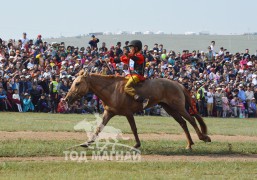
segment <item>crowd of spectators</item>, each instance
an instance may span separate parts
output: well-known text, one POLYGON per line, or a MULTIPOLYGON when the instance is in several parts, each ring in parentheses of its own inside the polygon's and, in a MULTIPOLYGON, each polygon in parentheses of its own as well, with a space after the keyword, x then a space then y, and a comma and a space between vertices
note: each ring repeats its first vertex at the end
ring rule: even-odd
MULTIPOLYGON (((125 76, 129 73, 128 66, 121 62, 117 63, 116 59, 121 58, 129 49, 125 46, 130 42, 126 41, 123 45, 120 41, 109 47, 94 36, 88 43, 89 46, 81 47, 76 47, 67 45, 63 42, 57 43, 48 43, 43 41, 40 34, 35 41, 27 39, 27 34, 23 32, 23 37, 17 41, 11 39, 7 41, 0 39, 0 111, 38 112, 67 113, 92 113, 96 111, 103 111, 101 100, 97 98, 94 94, 90 93, 69 107, 63 100, 78 72, 83 68, 88 67, 92 73, 97 73, 105 75, 113 74, 117 76, 125 76), (56 92, 56 96, 52 97, 50 84, 54 81, 58 83, 56 92)), ((209 45, 204 51, 195 50, 191 51, 184 49, 181 53, 166 49, 162 44, 155 44, 150 48, 145 44, 142 51, 146 61, 145 68, 145 77, 149 79, 154 78, 165 78, 180 82, 191 92, 193 99, 198 110, 203 116, 218 117, 256 117, 257 81, 257 54, 251 54, 248 48, 243 53, 238 52, 233 54, 223 47, 216 49, 214 40, 209 45)), ((148 115, 154 114, 158 116, 161 112, 161 107, 158 105, 144 112, 148 115)))

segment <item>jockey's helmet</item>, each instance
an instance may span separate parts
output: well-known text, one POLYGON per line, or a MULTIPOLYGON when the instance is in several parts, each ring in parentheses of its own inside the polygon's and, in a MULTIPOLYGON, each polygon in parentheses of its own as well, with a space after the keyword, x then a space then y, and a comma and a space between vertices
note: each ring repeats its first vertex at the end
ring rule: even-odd
POLYGON ((142 42, 139 40, 134 40, 130 41, 130 42, 128 46, 133 46, 138 48, 138 51, 141 51, 142 47, 142 42))

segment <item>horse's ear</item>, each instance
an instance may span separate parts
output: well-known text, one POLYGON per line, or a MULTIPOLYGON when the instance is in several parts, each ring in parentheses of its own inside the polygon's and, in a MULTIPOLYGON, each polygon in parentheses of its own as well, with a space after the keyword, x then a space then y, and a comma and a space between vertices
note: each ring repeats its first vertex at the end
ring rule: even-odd
POLYGON ((83 74, 83 75, 85 78, 88 74, 88 70, 86 68, 83 74))
POLYGON ((84 70, 80 70, 80 72, 78 74, 79 76, 84 74, 84 70))

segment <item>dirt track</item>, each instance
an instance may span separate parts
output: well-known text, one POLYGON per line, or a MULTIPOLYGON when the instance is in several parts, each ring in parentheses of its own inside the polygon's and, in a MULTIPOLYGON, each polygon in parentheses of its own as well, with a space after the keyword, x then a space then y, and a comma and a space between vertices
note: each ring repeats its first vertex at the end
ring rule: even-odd
MULTIPOLYGON (((248 162, 257 162, 257 155, 215 155, 195 156, 175 155, 174 156, 150 155, 142 155, 141 157, 141 161, 144 162, 151 162, 155 161, 168 162, 180 161, 191 162, 201 162, 218 161, 222 161, 231 162, 235 161, 248 162)), ((54 157, 48 156, 46 157, 0 157, 0 162, 14 161, 29 162, 27 161, 36 162, 49 162, 47 161, 54 162, 60 162, 65 161, 65 156, 61 157, 54 157)), ((90 156, 88 156, 89 163, 90 161, 95 162, 96 160, 92 160, 90 156)), ((70 159, 67 161, 72 162, 70 159)), ((100 160, 97 160, 99 163, 100 160)), ((106 160, 105 160, 103 161, 108 161, 106 160)))
MULTIPOLYGON (((82 132, 38 132, 26 131, 10 132, 0 131, 0 140, 6 140, 25 139, 46 140, 73 140, 71 139, 78 140, 86 140, 87 138, 86 133, 82 132)), ((159 134, 149 133, 151 134, 139 134, 139 138, 142 140, 170 140, 175 141, 182 140, 186 140, 186 138, 184 134, 178 134, 180 135, 172 134, 167 134, 163 133, 159 134)), ((257 137, 255 136, 242 136, 240 135, 236 136, 214 135, 210 135, 212 141, 233 142, 243 142, 247 141, 252 142, 257 142, 257 137)), ((123 134, 124 137, 129 137, 130 139, 134 139, 133 135, 131 134, 123 134)), ((191 134, 194 141, 195 141, 199 140, 196 134, 191 134)))

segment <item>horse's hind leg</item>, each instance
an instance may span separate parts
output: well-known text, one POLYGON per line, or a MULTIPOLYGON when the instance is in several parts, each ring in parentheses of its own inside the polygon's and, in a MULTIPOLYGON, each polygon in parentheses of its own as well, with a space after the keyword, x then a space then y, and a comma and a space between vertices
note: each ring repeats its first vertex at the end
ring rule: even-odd
POLYGON ((180 125, 184 131, 185 132, 188 143, 188 144, 186 148, 187 149, 193 149, 190 147, 194 144, 188 129, 186 122, 177 112, 173 111, 172 110, 169 106, 165 104, 161 104, 162 106, 168 114, 170 114, 180 125))
POLYGON ((210 137, 202 133, 198 127, 198 126, 194 118, 190 116, 186 110, 185 109, 184 107, 182 110, 178 110, 179 114, 185 118, 194 128, 200 140, 203 140, 205 142, 211 142, 211 141, 210 137))

